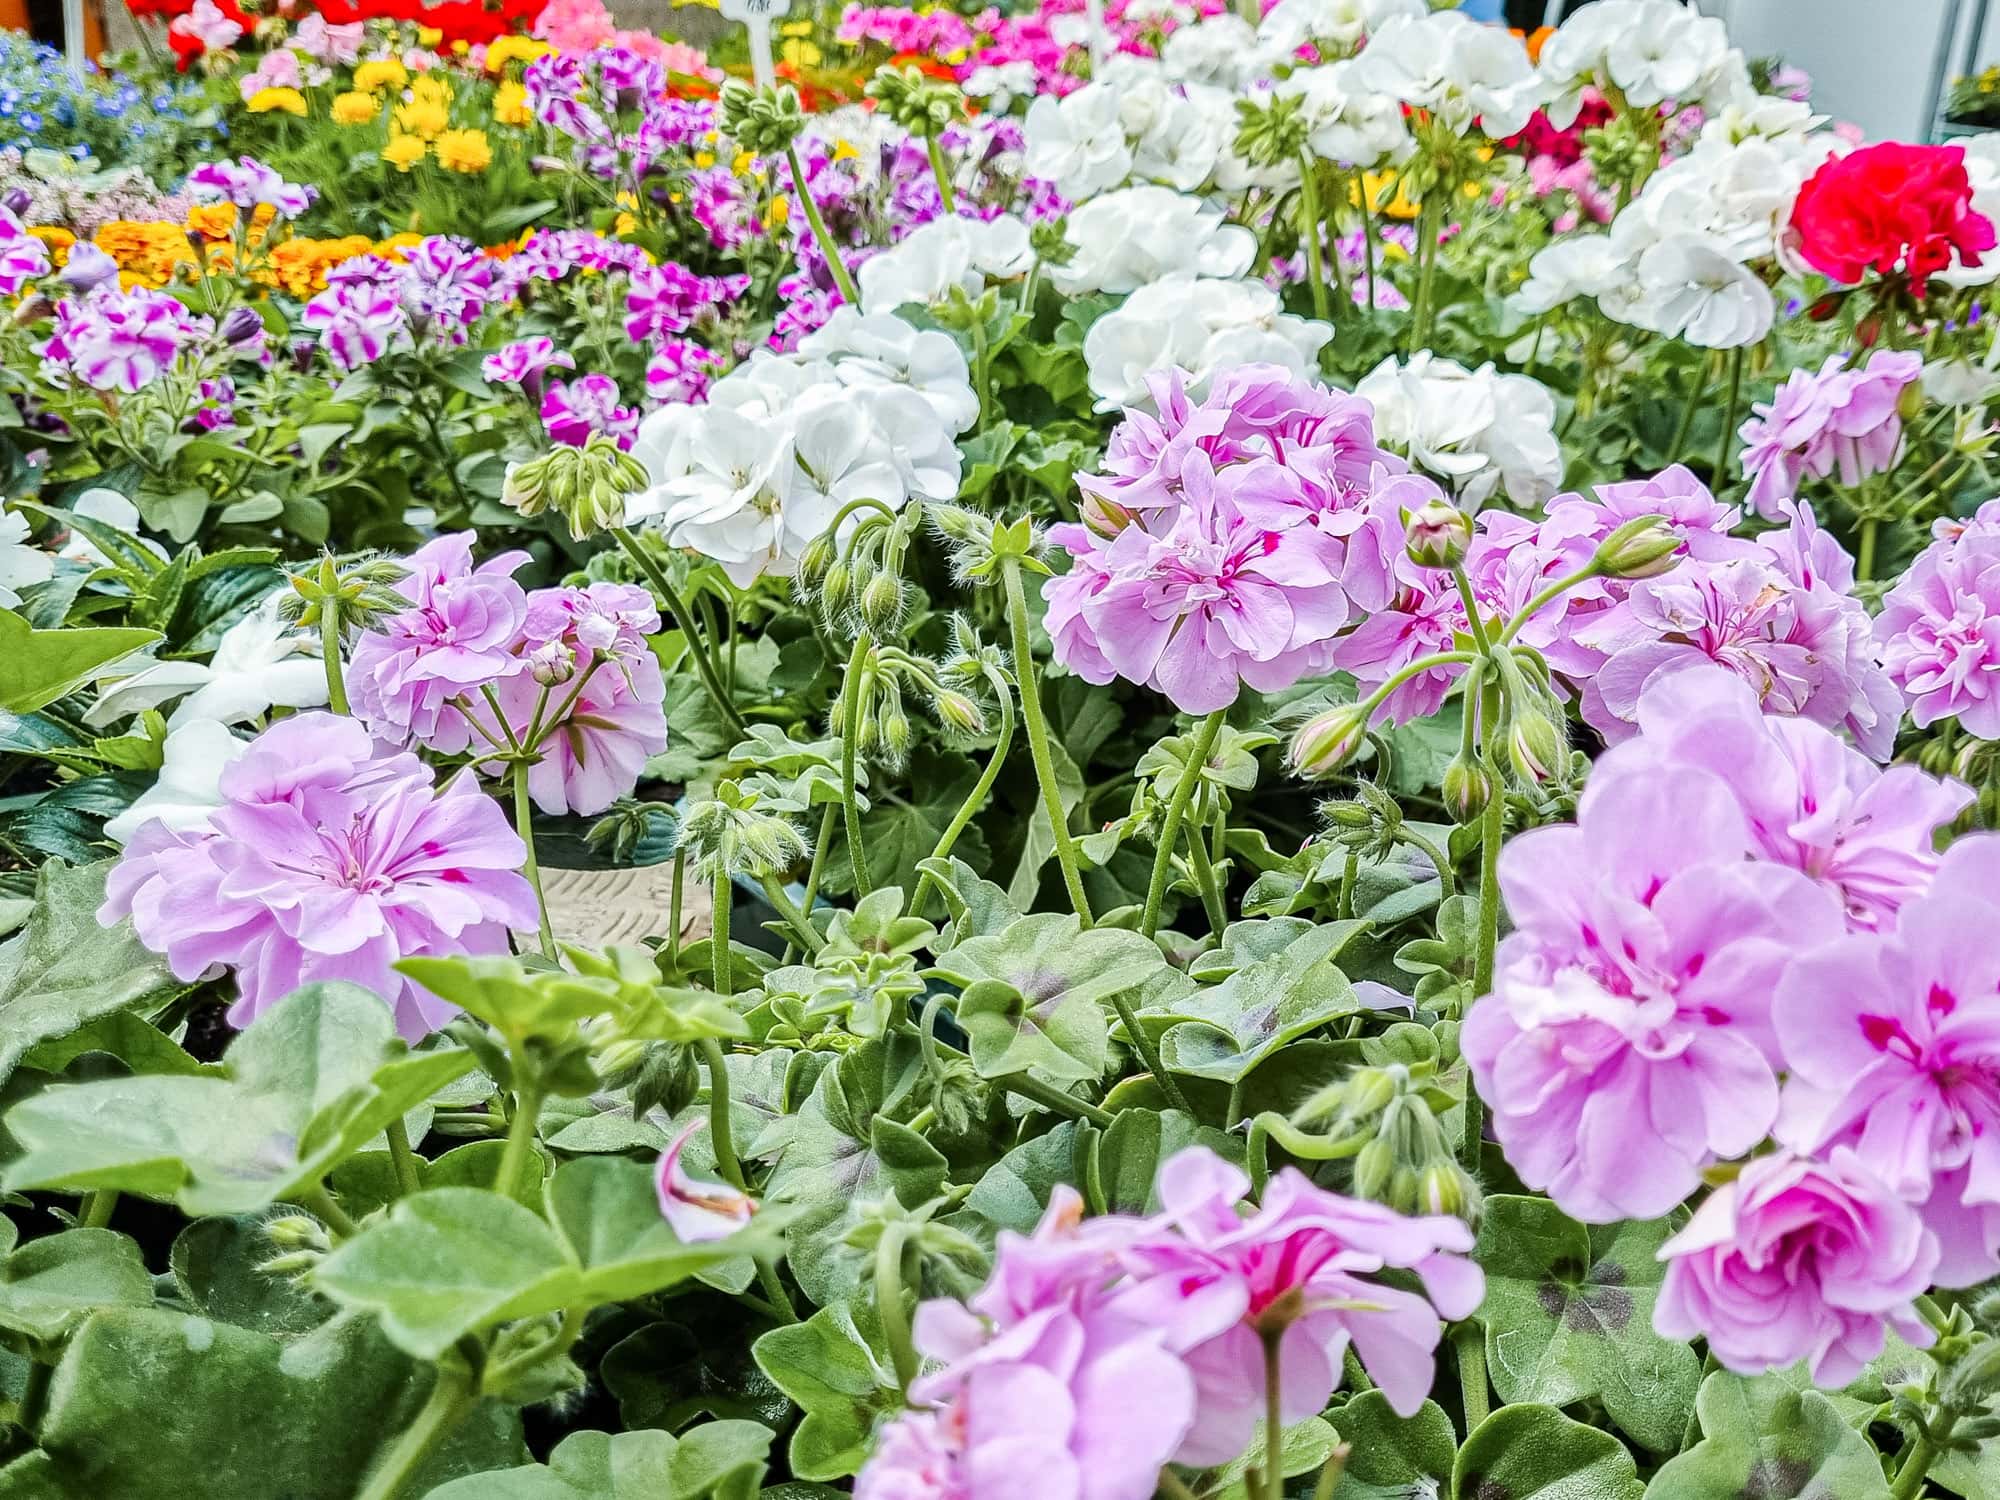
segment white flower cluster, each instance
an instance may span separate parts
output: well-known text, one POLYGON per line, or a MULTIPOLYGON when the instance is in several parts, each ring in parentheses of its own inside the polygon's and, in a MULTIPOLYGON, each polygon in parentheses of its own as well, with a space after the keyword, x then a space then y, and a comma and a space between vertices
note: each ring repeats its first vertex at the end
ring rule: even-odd
POLYGON ((1098 319, 1088 330, 1083 345, 1090 388, 1099 411, 1151 407, 1146 376, 1171 369, 1182 370, 1192 399, 1202 399, 1215 372, 1237 365, 1259 363, 1279 365, 1297 377, 1316 371, 1317 355, 1333 334, 1329 324, 1284 313, 1277 294, 1259 281, 1198 278, 1183 271, 1140 287, 1122 306, 1098 319))
POLYGON ((898 510, 912 497, 946 500, 957 494, 962 460, 954 438, 972 424, 978 410, 964 357, 950 337, 886 314, 864 315, 843 307, 792 356, 761 351, 712 387, 707 405, 667 405, 642 422, 633 450, 654 483, 628 505, 628 517, 655 523, 674 545, 692 547, 720 563, 733 582, 746 587, 764 573, 792 574, 806 545, 831 527, 846 504, 867 499, 898 510))
POLYGON ((988 221, 956 216, 941 217, 918 227, 898 242, 861 263, 856 274, 863 312, 870 314, 885 313, 907 304, 928 305, 946 298, 955 286, 973 297, 983 290, 988 278, 1004 280, 1023 274, 1034 261, 1028 227, 1019 217, 1005 213, 988 221))
POLYGON ((1358 384, 1355 393, 1373 405, 1377 439, 1453 489, 1467 509, 1475 509, 1498 491, 1523 508, 1537 507, 1560 489, 1565 465, 1554 429, 1555 405, 1551 392, 1531 377, 1498 373, 1491 362, 1473 370, 1421 350, 1404 363, 1389 357, 1358 384))

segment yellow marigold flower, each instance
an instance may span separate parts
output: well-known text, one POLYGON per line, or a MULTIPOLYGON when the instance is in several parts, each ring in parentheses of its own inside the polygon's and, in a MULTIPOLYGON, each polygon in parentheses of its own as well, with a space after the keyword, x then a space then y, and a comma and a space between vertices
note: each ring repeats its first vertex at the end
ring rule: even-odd
POLYGON ((790 198, 781 196, 772 200, 763 220, 766 229, 775 229, 788 223, 790 212, 790 198))
POLYGON ((394 116, 396 125, 409 134, 426 141, 434 139, 449 128, 449 112, 442 103, 418 98, 395 107, 394 116))
POLYGON ((455 129, 445 131, 438 137, 435 148, 439 164, 447 170, 468 174, 484 172, 492 162, 492 150, 485 133, 477 129, 455 129))
POLYGON ((484 61, 486 71, 497 74, 503 71, 509 63, 516 61, 524 63, 531 62, 553 50, 547 42, 523 35, 506 34, 496 38, 488 45, 484 61))
POLYGON ((434 49, 442 39, 443 33, 440 29, 426 26, 419 26, 417 33, 418 44, 428 49, 434 49))
POLYGON ((425 141, 416 135, 400 134, 391 138, 382 151, 383 159, 396 166, 400 172, 408 172, 413 165, 428 154, 429 148, 425 141))
POLYGON ((809 39, 789 38, 782 41, 781 52, 783 60, 796 68, 804 69, 818 67, 824 59, 819 47, 809 39))
POLYGON ((382 100, 375 94, 361 89, 340 93, 332 101, 330 109, 331 117, 338 123, 344 125, 360 125, 370 123, 378 117, 382 100))
POLYGON ((532 122, 532 115, 528 105, 524 85, 517 81, 508 80, 501 83, 496 91, 492 106, 492 113, 497 123, 524 128, 532 122))
MULTIPOLYGON (((1402 174, 1364 173, 1368 200, 1375 210, 1397 220, 1412 220, 1419 216, 1418 200, 1409 195, 1402 174)), ((1359 203, 1359 189, 1350 187, 1350 200, 1359 203)))
POLYGON ((842 139, 835 142, 831 158, 835 162, 852 159, 857 159, 859 155, 858 149, 849 141, 842 139))
POLYGON ((417 76, 410 85, 410 93, 417 101, 448 104, 452 96, 451 83, 442 73, 425 73, 417 76))
POLYGON ((376 252, 398 262, 405 261, 408 250, 423 242, 425 236, 414 232, 402 232, 379 242, 375 247, 376 252))
POLYGON ((255 91, 247 101, 247 109, 252 113, 283 112, 303 117, 308 113, 307 101, 299 90, 287 87, 268 87, 255 91))
POLYGON ((353 86, 358 91, 381 92, 401 89, 409 77, 408 71, 399 60, 391 58, 365 61, 356 65, 353 75, 353 86))

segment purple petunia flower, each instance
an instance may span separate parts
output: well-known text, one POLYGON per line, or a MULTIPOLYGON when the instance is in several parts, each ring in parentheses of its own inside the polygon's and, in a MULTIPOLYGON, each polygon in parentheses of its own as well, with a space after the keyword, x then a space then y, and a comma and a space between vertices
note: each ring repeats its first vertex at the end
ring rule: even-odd
POLYGON ((637 410, 620 404, 621 394, 615 380, 601 373, 589 373, 570 381, 551 381, 541 399, 540 415, 552 441, 582 447, 594 433, 604 433, 616 439, 621 448, 629 448, 637 431, 639 419, 637 410))
POLYGON ((230 201, 247 215, 262 205, 272 208, 281 219, 293 219, 304 213, 319 198, 317 187, 289 183, 272 168, 247 155, 234 162, 220 161, 199 165, 187 176, 185 189, 196 202, 230 201))
POLYGON ((723 360, 719 354, 691 340, 668 339, 658 347, 648 361, 645 377, 648 397, 658 404, 698 404, 705 401, 714 376, 721 371, 723 360))
POLYGON ((539 400, 547 372, 553 369, 575 369, 575 362, 571 354, 556 349, 552 340, 544 335, 511 341, 482 360, 482 373, 489 382, 519 386, 532 399, 539 400))
POLYGON ((136 288, 129 291, 104 290, 86 299, 65 299, 57 305, 52 335, 40 350, 53 378, 73 377, 93 389, 133 394, 147 386, 171 366, 182 349, 205 331, 205 322, 195 319, 177 299, 152 289, 136 288))
POLYGON ((388 350, 408 341, 410 330, 402 306, 390 290, 358 281, 331 286, 307 303, 301 316, 302 325, 319 333, 321 344, 338 370, 351 371, 378 359, 388 350))

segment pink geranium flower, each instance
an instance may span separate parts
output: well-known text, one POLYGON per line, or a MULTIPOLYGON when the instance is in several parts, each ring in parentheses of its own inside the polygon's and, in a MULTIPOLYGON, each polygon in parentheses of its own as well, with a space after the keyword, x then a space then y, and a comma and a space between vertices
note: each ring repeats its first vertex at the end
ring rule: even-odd
POLYGON ((681 1155, 689 1140, 709 1122, 700 1115, 681 1130, 661 1155, 655 1171, 656 1189, 661 1213, 682 1243, 697 1244, 725 1238, 753 1219, 757 1205, 748 1195, 724 1183, 694 1179, 681 1164, 681 1155))
POLYGON ((1904 391, 1922 377, 1922 357, 1912 352, 1877 350, 1863 369, 1847 369, 1845 355, 1833 355, 1816 374, 1794 369, 1769 403, 1758 403, 1739 433, 1746 445, 1740 462, 1750 479, 1749 504, 1766 519, 1782 519, 1784 502, 1794 499, 1804 476, 1835 477, 1848 489, 1894 465, 1901 444, 1902 424, 1899 404, 1904 391))
POLYGON ((1704 1336, 1719 1362, 1736 1373, 1757 1374, 1807 1360, 1814 1383, 1834 1389, 1853 1381, 1884 1346, 1886 1326, 1915 1347, 1928 1347, 1935 1335, 1911 1304, 1928 1286, 1939 1256, 1936 1241, 1913 1211, 1872 1175, 1853 1152, 1841 1148, 1827 1162, 1780 1154, 1752 1160, 1737 1179, 1717 1190, 1659 1253, 1669 1266, 1655 1309, 1655 1329, 1664 1337, 1681 1341, 1704 1336))
POLYGON ((1907 701, 1912 719, 1919 727, 1954 718, 1970 733, 1987 740, 2000 739, 2000 531, 1977 523, 1931 543, 1890 591, 1874 626, 1885 669, 1907 701))
POLYGON ((1704 1165, 1744 1153, 1763 1139, 1778 1111, 1777 1055, 1769 999, 1789 956, 1833 939, 1844 929, 1838 904, 1827 890, 1790 868, 1748 862, 1757 847, 1736 796, 1721 778, 1691 767, 1663 766, 1653 775, 1616 777, 1588 788, 1576 825, 1536 829, 1509 842, 1501 854, 1500 881, 1516 929, 1500 946, 1493 994, 1471 1007, 1460 1040, 1497 1137, 1523 1181, 1587 1223, 1661 1216, 1696 1189, 1704 1165))
POLYGON ((1943 1247, 1937 1278, 1944 1285, 1971 1285, 2000 1271, 2000 963, 1990 946, 1968 936, 1990 931, 2000 913, 1993 896, 2000 880, 2000 837, 1979 834, 1947 852, 1931 893, 1903 908, 1892 933, 1852 937, 1801 953, 1779 984, 1773 1008, 1781 1049, 1790 1069, 1779 1134, 1801 1152, 1847 1144, 1901 1199, 1918 1204, 1943 1247))
POLYGON ((176 833, 157 819, 140 827, 111 876, 98 920, 108 925, 129 914, 141 941, 167 957, 177 977, 192 983, 219 964, 232 972, 240 995, 228 1016, 241 1027, 304 983, 343 979, 369 988, 393 1008, 401 1035, 414 1042, 457 1011, 395 970, 407 957, 506 953, 510 928, 532 928, 537 918, 533 892, 520 873, 525 847, 468 771, 439 789, 430 770, 412 755, 386 751, 353 719, 315 712, 286 719, 265 732, 221 774, 221 804, 206 827, 176 833))

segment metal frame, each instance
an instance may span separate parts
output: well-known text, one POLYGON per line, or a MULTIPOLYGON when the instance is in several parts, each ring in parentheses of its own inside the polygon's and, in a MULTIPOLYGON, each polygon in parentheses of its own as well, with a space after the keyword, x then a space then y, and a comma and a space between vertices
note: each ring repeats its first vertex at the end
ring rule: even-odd
MULTIPOLYGON (((1963 0, 1946 0, 1944 23, 1935 50, 1928 98, 1930 126, 1929 139, 1934 143, 1945 137, 1949 85, 1951 77, 1950 61, 1963 13, 1963 0)), ((1982 42, 1991 0, 1975 0, 1960 67, 1960 76, 1969 76, 1978 70, 1982 42)))

